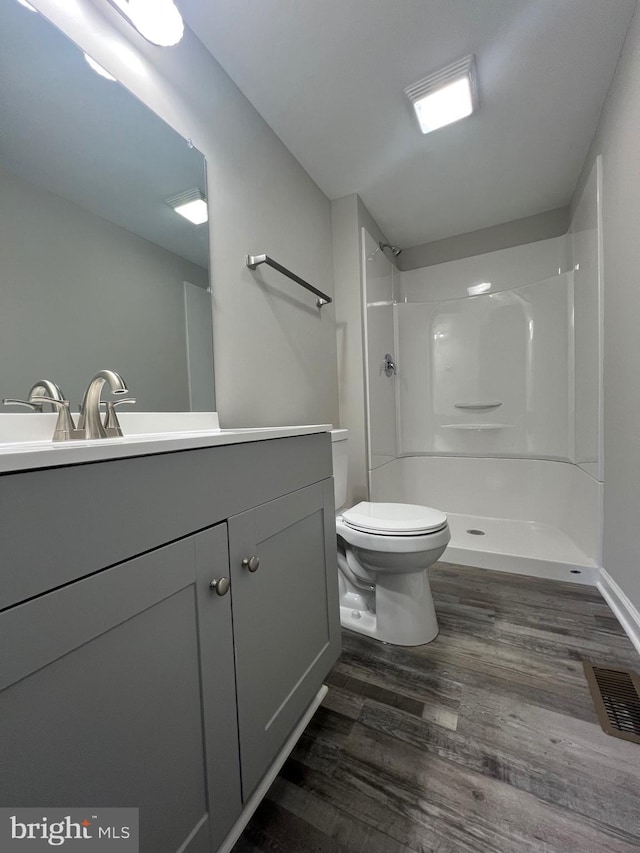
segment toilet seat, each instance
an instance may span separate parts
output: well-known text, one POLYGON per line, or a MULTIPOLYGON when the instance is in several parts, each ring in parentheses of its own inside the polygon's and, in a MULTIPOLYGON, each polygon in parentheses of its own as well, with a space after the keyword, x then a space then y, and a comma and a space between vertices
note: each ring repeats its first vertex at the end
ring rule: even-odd
POLYGON ((429 507, 411 504, 395 503, 383 503, 362 501, 343 513, 342 518, 345 524, 353 530, 377 536, 423 536, 443 530, 447 525, 447 517, 443 512, 429 507))
POLYGON ((339 514, 336 518, 336 529, 338 536, 342 537, 349 545, 356 548, 390 554, 413 554, 448 544, 450 537, 448 522, 438 529, 424 534, 388 532, 383 533, 359 530, 346 522, 343 515, 339 514))

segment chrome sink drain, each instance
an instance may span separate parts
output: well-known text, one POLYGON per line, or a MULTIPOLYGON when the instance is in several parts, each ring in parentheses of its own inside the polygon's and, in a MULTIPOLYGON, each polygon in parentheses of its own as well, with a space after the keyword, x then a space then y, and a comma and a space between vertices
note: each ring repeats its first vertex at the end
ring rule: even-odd
POLYGON ((484 531, 480 529, 473 528, 465 530, 467 533, 473 535, 480 536, 485 535, 485 531, 484 531))

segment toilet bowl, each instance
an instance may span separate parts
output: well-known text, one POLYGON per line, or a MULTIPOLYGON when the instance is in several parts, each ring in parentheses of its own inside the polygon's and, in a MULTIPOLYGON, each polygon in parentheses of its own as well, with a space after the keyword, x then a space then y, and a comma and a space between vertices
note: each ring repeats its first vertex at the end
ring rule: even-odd
POLYGON ((333 430, 332 437, 334 482, 338 512, 336 516, 341 624, 346 628, 388 643, 409 646, 425 644, 434 639, 439 631, 426 569, 443 554, 450 538, 446 514, 435 509, 411 504, 361 502, 348 509, 341 508, 346 499, 347 430, 333 430))

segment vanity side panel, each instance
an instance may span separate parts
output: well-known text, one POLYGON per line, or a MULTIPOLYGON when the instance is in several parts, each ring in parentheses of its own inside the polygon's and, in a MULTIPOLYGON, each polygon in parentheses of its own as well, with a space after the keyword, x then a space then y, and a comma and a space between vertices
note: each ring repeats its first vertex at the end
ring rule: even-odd
POLYGON ((331 476, 331 446, 329 433, 321 433, 41 470, 0 475, 0 610, 202 529, 240 512, 331 476))

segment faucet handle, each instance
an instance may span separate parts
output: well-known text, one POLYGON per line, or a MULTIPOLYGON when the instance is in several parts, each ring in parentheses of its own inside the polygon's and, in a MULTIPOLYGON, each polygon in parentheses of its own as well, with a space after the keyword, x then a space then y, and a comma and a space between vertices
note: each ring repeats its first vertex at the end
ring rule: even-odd
POLYGON ((4 405, 18 405, 30 408, 36 412, 43 412, 45 402, 53 403, 64 400, 64 396, 59 386, 50 380, 39 380, 31 386, 27 400, 16 399, 12 398, 6 398, 2 401, 4 405))
POLYGON ((117 416, 116 408, 122 405, 131 405, 136 403, 136 398, 125 398, 127 399, 116 400, 100 401, 105 403, 106 407, 106 413, 104 422, 104 426, 108 437, 119 437, 123 436, 122 429, 117 416))
POLYGON ((64 401, 65 397, 59 385, 51 380, 39 380, 34 383, 29 392, 28 401, 38 404, 41 399, 49 403, 52 398, 59 401, 64 401))
POLYGON ((70 412, 70 402, 66 400, 60 400, 42 395, 38 399, 52 404, 58 411, 58 415, 52 440, 55 441, 65 441, 75 439, 81 439, 85 437, 84 430, 77 430, 70 412))
POLYGON ((42 404, 39 402, 33 402, 19 399, 9 398, 4 398, 2 401, 3 405, 16 405, 32 409, 33 411, 40 412, 42 411, 42 404))

